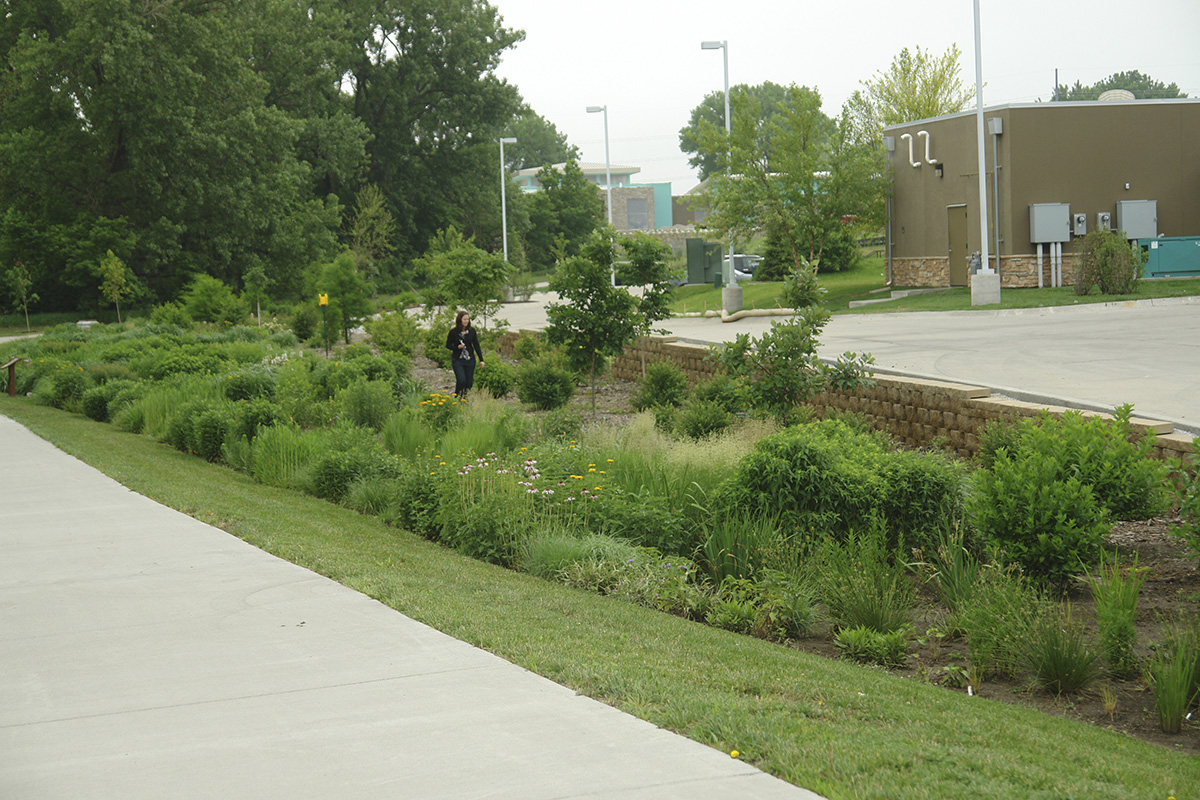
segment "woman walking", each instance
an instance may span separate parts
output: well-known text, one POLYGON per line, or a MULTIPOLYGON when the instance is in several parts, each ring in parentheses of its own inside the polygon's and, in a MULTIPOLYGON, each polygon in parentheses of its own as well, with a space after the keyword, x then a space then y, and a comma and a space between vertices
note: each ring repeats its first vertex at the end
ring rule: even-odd
POLYGON ((473 385, 476 357, 480 367, 484 366, 483 358, 476 331, 470 325, 470 317, 467 311, 460 311, 456 316, 455 326, 449 329, 446 346, 452 353, 452 367, 455 375, 456 385, 454 394, 461 399, 473 385))

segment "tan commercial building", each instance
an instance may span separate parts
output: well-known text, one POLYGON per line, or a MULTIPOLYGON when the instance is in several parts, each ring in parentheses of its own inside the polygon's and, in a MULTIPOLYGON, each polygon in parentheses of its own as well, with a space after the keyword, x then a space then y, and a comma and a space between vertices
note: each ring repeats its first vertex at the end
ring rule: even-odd
MULTIPOLYGON (((1062 102, 995 106, 984 110, 989 257, 1005 288, 1072 284, 1076 239, 1099 226, 1123 231, 1149 250, 1168 243, 1160 237, 1200 237, 1200 99, 1104 102, 1062 102)), ((887 127, 884 132, 892 179, 888 256, 893 285, 900 286, 966 286, 969 282, 971 254, 980 252, 979 181, 975 111, 887 127)), ((1195 274, 1200 274, 1200 246, 1197 250, 1195 274)))

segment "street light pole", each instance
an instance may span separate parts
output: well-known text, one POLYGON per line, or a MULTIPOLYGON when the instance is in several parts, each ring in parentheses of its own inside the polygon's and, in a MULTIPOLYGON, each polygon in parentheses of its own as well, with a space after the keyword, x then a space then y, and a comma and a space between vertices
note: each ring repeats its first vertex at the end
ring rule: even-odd
POLYGON ((499 139, 500 149, 500 162, 501 184, 502 206, 502 227, 503 255, 505 262, 508 262, 507 223, 506 185, 507 181, 507 176, 504 155, 504 146, 506 143, 510 144, 518 142, 515 137, 502 137, 499 139))
MULTIPOLYGON (((590 106, 586 109, 588 113, 603 113, 604 125, 606 179, 607 216, 609 227, 613 225, 613 213, 611 185, 611 169, 610 162, 607 105, 601 106, 590 106)), ((612 285, 616 287, 615 270, 615 264, 611 276, 612 285)))
MULTIPOLYGON (((741 310, 742 304, 741 290, 737 285, 734 264, 734 245, 732 233, 730 233, 728 244, 728 272, 726 276, 726 283, 727 289, 723 293, 723 306, 730 312, 741 310)), ((727 40, 716 41, 701 42, 701 50, 712 50, 719 49, 723 51, 724 74, 724 105, 726 138, 731 150, 731 125, 729 79, 728 44, 727 40)), ((727 172, 733 169, 727 153, 727 172)))
MULTIPOLYGON (((973 0, 976 83, 977 156, 979 182, 979 206, 981 237, 981 268, 970 278, 972 305, 1000 304, 1000 279, 998 270, 993 270, 989 258, 987 211, 986 171, 983 98, 983 81, 982 70, 980 8, 979 0, 973 0)), ((999 267, 999 251, 995 256, 999 267)))

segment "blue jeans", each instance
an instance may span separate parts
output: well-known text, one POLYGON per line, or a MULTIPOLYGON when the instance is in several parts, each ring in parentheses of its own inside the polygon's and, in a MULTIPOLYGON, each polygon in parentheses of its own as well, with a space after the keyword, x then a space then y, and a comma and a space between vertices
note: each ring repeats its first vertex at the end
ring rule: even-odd
POLYGON ((474 360, 463 360, 453 356, 452 361, 452 367, 455 375, 456 385, 454 392, 455 396, 461 397, 465 396, 466 392, 472 388, 473 384, 473 378, 476 364, 474 360))

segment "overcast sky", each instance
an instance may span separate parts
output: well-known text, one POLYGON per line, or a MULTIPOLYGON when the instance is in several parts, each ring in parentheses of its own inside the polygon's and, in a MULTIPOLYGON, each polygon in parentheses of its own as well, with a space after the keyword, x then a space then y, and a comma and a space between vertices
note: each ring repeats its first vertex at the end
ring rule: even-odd
MULTIPOLYGON (((729 40, 730 84, 793 83, 817 88, 824 100, 824 111, 833 117, 860 82, 887 68, 901 48, 920 46, 939 55, 954 43, 962 50, 963 80, 974 85, 974 33, 972 0, 928 0, 904 3, 873 0, 723 0, 601 0, 491 0, 507 26, 524 30, 527 38, 506 54, 497 73, 518 87, 529 106, 556 125, 582 152, 583 160, 604 163, 603 115, 585 113, 588 105, 608 105, 611 163, 641 166, 637 181, 673 183, 673 194, 683 194, 698 182, 678 146, 678 132, 707 92, 723 90, 722 51, 701 51, 701 40, 729 40)), ((1136 69, 1168 84, 1174 82, 1191 97, 1200 97, 1200 0, 980 0, 985 105, 1032 102, 1051 96, 1057 67, 1060 84, 1091 84, 1114 73, 1136 69)))

